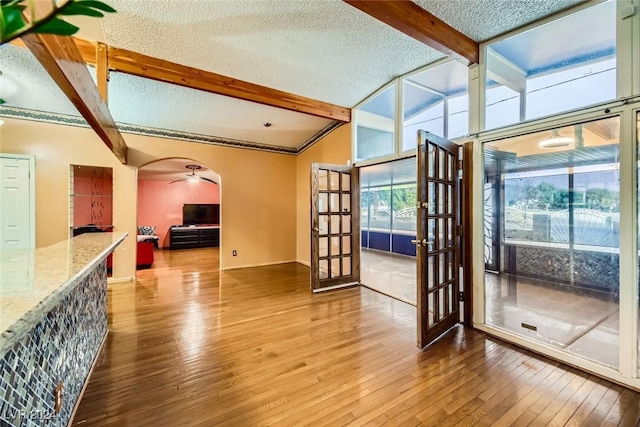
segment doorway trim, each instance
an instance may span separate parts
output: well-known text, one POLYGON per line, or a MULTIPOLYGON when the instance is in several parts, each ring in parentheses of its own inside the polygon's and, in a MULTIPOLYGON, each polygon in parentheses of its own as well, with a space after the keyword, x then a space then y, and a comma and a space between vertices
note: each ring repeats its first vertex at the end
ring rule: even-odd
MULTIPOLYGON (((179 156, 171 156, 169 157, 155 158, 136 167, 136 178, 135 182, 136 186, 136 195, 135 199, 136 207, 135 222, 137 227, 139 226, 138 222, 139 200, 138 186, 141 179, 140 176, 140 169, 159 162, 176 159, 186 160, 206 166, 207 168, 218 176, 218 186, 220 211, 219 214, 219 247, 218 245, 219 252, 218 256, 219 270, 223 271, 222 265, 223 249, 223 198, 223 176, 208 164, 200 160, 197 160, 191 157, 179 156)), ((138 271, 135 267, 133 279, 137 278, 138 271)), ((136 246, 136 257, 137 255, 137 244, 136 246)))

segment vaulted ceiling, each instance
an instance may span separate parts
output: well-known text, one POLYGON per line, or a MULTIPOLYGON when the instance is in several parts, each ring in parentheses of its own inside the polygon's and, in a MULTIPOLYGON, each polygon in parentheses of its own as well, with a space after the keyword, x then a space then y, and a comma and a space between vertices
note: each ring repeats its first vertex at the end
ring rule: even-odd
MULTIPOLYGON (((246 0, 242 1, 210 0, 175 1, 107 0, 118 12, 99 20, 83 18, 79 36, 154 57, 347 108, 351 108, 392 79, 442 58, 443 54, 339 0, 246 0)), ((120 72, 111 72, 109 86, 109 110, 123 132, 143 133, 207 143, 224 144, 292 153, 296 153, 340 124, 334 120, 174 85, 120 72)), ((4 44, 0 49, 0 94, 8 103, 0 109, 0 115, 82 124, 84 120, 28 50, 4 44)), ((580 0, 414 0, 415 3, 477 42, 483 41, 581 2, 580 0)))

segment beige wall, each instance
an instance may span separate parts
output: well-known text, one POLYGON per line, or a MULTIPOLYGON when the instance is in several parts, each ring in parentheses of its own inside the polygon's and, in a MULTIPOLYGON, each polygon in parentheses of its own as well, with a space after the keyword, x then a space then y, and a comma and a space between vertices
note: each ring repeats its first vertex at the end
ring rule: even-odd
POLYGON ((296 227, 297 233, 297 251, 296 258, 298 262, 309 265, 310 261, 310 172, 312 163, 328 163, 346 165, 351 159, 351 124, 346 124, 333 131, 296 157, 296 181, 297 187, 296 191, 297 209, 296 227))
POLYGON ((135 135, 123 135, 129 147, 129 165, 121 165, 91 129, 4 118, 5 123, 0 129, 0 152, 34 155, 36 164, 36 246, 46 246, 67 238, 69 221, 69 164, 113 167, 114 223, 115 231, 126 231, 130 235, 115 252, 113 278, 135 277, 135 243, 137 206, 137 168, 155 160, 174 157, 190 158, 206 165, 221 176, 221 267, 228 268, 292 261, 296 259, 296 180, 296 158, 292 156, 135 135), (230 256, 233 249, 238 251, 238 257, 230 256))

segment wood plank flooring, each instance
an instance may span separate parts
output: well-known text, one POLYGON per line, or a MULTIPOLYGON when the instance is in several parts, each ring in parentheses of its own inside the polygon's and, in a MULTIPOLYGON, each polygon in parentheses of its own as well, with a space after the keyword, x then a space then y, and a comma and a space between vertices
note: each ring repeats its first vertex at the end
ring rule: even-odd
POLYGON ((111 285, 109 291, 110 333, 72 425, 77 426, 237 426, 274 425, 282 426, 327 425, 522 426, 636 426, 640 418, 640 394, 460 326, 423 352, 415 347, 415 307, 361 287, 315 295, 309 292, 309 268, 292 264, 219 272, 217 248, 175 251, 157 251, 155 268, 139 272, 139 282, 111 285))

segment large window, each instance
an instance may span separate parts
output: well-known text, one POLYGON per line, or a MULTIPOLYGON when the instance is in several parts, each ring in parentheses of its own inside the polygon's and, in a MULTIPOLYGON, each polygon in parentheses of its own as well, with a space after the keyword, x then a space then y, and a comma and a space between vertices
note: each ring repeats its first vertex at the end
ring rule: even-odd
POLYGON ((392 186, 392 233, 407 233, 415 236, 417 221, 417 188, 415 183, 399 185, 392 186))
POLYGON ((371 99, 359 108, 356 112, 356 161, 366 160, 388 156, 394 154, 395 150, 395 139, 394 135, 395 121, 395 110, 396 88, 394 84, 371 99))
POLYGON ((508 173, 504 175, 505 219, 505 242, 530 241, 591 246, 619 247, 619 169, 616 163, 591 166, 581 166, 539 170, 520 173, 508 173))
POLYGON ((361 215, 362 247, 407 255, 415 255, 415 246, 410 242, 416 235, 417 215, 416 159, 412 157, 399 160, 362 167, 360 171, 361 195, 361 215))
POLYGON ((416 148, 418 131, 425 130, 446 139, 455 139, 469 134, 469 115, 468 68, 457 61, 447 61, 399 79, 403 91, 398 91, 395 83, 373 96, 354 111, 355 143, 355 161, 359 162, 403 156, 416 148), (397 137, 395 129, 401 119, 402 137, 397 137), (396 111, 396 105, 400 105, 401 111, 396 111))
POLYGON ((469 123, 468 72, 467 67, 455 61, 450 61, 407 77, 403 82, 403 134, 402 151, 415 149, 417 141, 417 134, 419 130, 424 130, 447 139, 451 139, 469 134, 469 123))
POLYGON ((588 8, 489 45, 486 52, 486 68, 485 129, 491 129, 605 102, 616 98, 616 1, 610 0, 588 8))
POLYGON ((486 323, 547 344, 571 353, 614 367, 618 365, 619 239, 620 231, 619 118, 615 117, 488 143, 484 145, 486 194, 484 198, 491 220, 485 225, 485 257, 488 269, 498 274, 485 274, 486 323))

